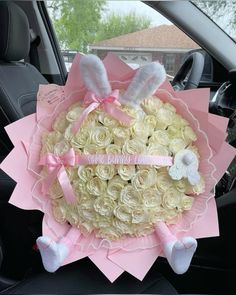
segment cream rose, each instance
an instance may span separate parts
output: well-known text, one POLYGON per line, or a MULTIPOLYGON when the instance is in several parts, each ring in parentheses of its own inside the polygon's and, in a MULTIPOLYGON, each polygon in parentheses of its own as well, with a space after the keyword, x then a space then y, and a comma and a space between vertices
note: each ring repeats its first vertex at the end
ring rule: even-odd
POLYGON ((131 222, 132 217, 131 213, 132 215, 132 209, 126 205, 125 204, 121 204, 121 205, 116 206, 113 212, 116 217, 120 220, 124 222, 131 222))
POLYGON ((146 145, 137 139, 131 139, 126 141, 123 146, 123 153, 130 154, 145 154, 146 150, 146 145))
POLYGON ((157 174, 157 181, 156 185, 157 189, 161 191, 162 192, 164 192, 170 188, 173 184, 173 180, 172 180, 167 172, 162 172, 157 174))
POLYGON ((193 197, 185 195, 182 196, 181 205, 181 209, 184 210, 190 210, 192 207, 194 199, 193 197))
POLYGON ((154 228, 152 224, 148 223, 143 223, 139 224, 133 224, 133 235, 137 237, 146 236, 154 232, 155 229, 154 228))
POLYGON ((121 236, 121 235, 116 228, 112 227, 108 227, 110 228, 104 228, 100 229, 96 235, 97 237, 106 239, 110 241, 113 240, 118 240, 121 236))
POLYGON ((79 222, 79 217, 78 212, 75 211, 77 210, 73 210, 69 209, 71 210, 67 210, 66 215, 66 220, 73 226, 78 226, 79 222))
POLYGON ((104 112, 101 112, 98 117, 98 121, 103 125, 107 127, 115 127, 119 125, 119 122, 104 112))
POLYGON ((172 104, 168 103, 164 103, 163 106, 163 108, 169 110, 174 113, 176 112, 176 109, 175 108, 172 104))
MULTIPOLYGON (((159 144, 150 143, 148 147, 147 148, 147 154, 150 155, 167 156, 169 155, 169 151, 168 151, 167 147, 164 146, 159 144)), ((160 166, 154 165, 155 168, 160 168, 160 166)))
POLYGON ((155 210, 159 211, 160 207, 161 207, 162 199, 160 191, 154 188, 150 188, 145 190, 142 192, 144 206, 147 208, 155 208, 155 210))
POLYGON ((97 165, 95 170, 95 174, 102 180, 109 180, 113 178, 116 173, 115 165, 97 165))
POLYGON ((86 126, 86 128, 93 128, 100 125, 99 123, 98 125, 98 120, 99 112, 100 111, 96 110, 92 112, 88 114, 88 115, 84 121, 83 124, 83 126, 86 126))
POLYGON ((76 181, 78 177, 77 170, 78 170, 76 166, 74 167, 65 167, 66 172, 71 182, 75 181, 75 179, 76 181))
POLYGON ((126 185, 126 181, 124 181, 121 177, 117 176, 116 176, 112 178, 114 179, 109 180, 107 188, 107 192, 110 197, 114 200, 117 200, 120 196, 121 191, 124 187, 126 185))
POLYGON ((51 199, 59 199, 63 197, 63 192, 61 187, 58 181, 56 181, 50 186, 49 190, 49 194, 51 199))
POLYGON ((169 136, 170 141, 171 140, 177 138, 181 138, 182 136, 182 132, 181 127, 180 127, 173 125, 169 125, 171 126, 168 126, 167 132, 169 136))
POLYGON ((141 106, 145 113, 149 115, 157 115, 158 110, 162 107, 163 103, 159 98, 153 96, 144 100, 141 104, 141 106))
POLYGON ((201 175, 199 183, 197 185, 193 186, 193 192, 198 195, 202 193, 204 193, 205 189, 205 182, 203 177, 201 176, 203 175, 201 175))
POLYGON ((168 145, 170 140, 169 139, 169 135, 167 131, 165 130, 158 130, 154 132, 153 132, 150 138, 149 139, 149 143, 151 143, 156 144, 156 143, 166 146, 168 145))
POLYGON ((109 216, 103 216, 98 213, 96 217, 95 219, 94 217, 93 226, 97 229, 111 227, 112 225, 112 218, 109 216))
POLYGON ((152 133, 154 129, 149 125, 145 124, 142 122, 136 122, 132 127, 132 133, 133 137, 136 137, 141 141, 146 143, 148 136, 150 136, 152 133))
POLYGON ((81 222, 79 225, 79 229, 81 233, 85 236, 88 236, 91 232, 92 234, 92 232, 94 228, 93 224, 90 222, 81 222))
POLYGON ((183 139, 179 138, 174 138, 176 139, 173 139, 170 141, 169 148, 171 152, 175 155, 178 151, 182 150, 186 147, 186 143, 183 139))
POLYGON ((64 207, 58 206, 54 207, 53 205, 53 215, 56 221, 62 224, 66 222, 66 209, 64 207))
POLYGON ((88 129, 81 128, 79 131, 80 132, 77 132, 76 136, 74 136, 71 140, 71 146, 75 149, 77 150, 78 149, 84 148, 87 144, 89 142, 89 138, 90 134, 88 129))
POLYGON ((119 146, 126 142, 130 137, 130 133, 129 129, 122 127, 115 127, 114 129, 113 127, 112 134, 113 132, 114 143, 119 146))
POLYGON ((120 197, 120 201, 129 207, 136 207, 136 206, 140 207, 142 203, 141 195, 137 190, 136 191, 132 185, 127 185, 121 190, 120 197))
POLYGON ((94 167, 90 165, 88 166, 81 166, 83 165, 79 166, 78 170, 78 174, 79 178, 85 182, 90 181, 88 180, 92 179, 95 174, 94 169, 94 167))
POLYGON ((176 113, 174 116, 174 121, 173 119, 172 125, 180 129, 185 126, 189 125, 187 121, 180 115, 176 113))
POLYGON ((72 182, 73 184, 74 190, 76 191, 77 195, 80 195, 82 192, 82 194, 87 192, 86 183, 81 179, 79 178, 77 179, 72 182))
POLYGON ((151 134, 154 130, 157 124, 157 117, 153 115, 147 115, 144 117, 143 124, 146 126, 148 126, 150 133, 151 134))
POLYGON ((123 222, 120 220, 116 218, 114 218, 112 222, 114 228, 116 228, 122 235, 127 234, 132 234, 132 225, 128 223, 124 222, 123 222))
POLYGON ((61 155, 67 152, 70 148, 69 142, 68 142, 64 140, 61 141, 56 144, 55 143, 54 150, 54 154, 57 155, 61 155))
POLYGON ((83 149, 83 153, 87 155, 88 154, 105 154, 105 148, 99 147, 95 144, 87 144, 83 149))
POLYGON ((72 131, 72 126, 70 123, 69 126, 65 129, 64 134, 64 139, 68 140, 66 141, 71 141, 74 137, 74 135, 72 131))
POLYGON ((167 224, 176 224, 178 221, 181 215, 181 213, 175 209, 170 210, 166 211, 166 214, 164 216, 164 220, 165 220, 167 224))
POLYGON ((148 214, 143 208, 137 208, 132 211, 132 223, 137 224, 138 224, 142 223, 147 222, 149 221, 148 214))
MULTIPOLYGON (((126 106, 122 106, 121 109, 125 112, 132 117, 133 117, 133 119, 131 123, 131 125, 135 123, 137 121, 143 118, 143 113, 142 109, 138 106, 137 108, 132 108, 128 106, 124 105, 126 106)), ((122 126, 122 122, 120 122, 121 124, 122 126)))
POLYGON ((121 178, 126 181, 131 180, 133 176, 134 176, 136 172, 135 170, 135 166, 133 165, 118 165, 117 168, 118 173, 121 178))
POLYGON ((61 133, 57 131, 53 131, 43 135, 43 149, 45 152, 52 153, 54 152, 54 148, 55 144, 56 144, 62 140, 63 140, 63 137, 61 133))
POLYGON ((187 184, 185 179, 180 179, 182 180, 174 181, 173 180, 174 187, 180 192, 185 193, 185 192, 187 189, 187 184))
POLYGON ((106 149, 106 153, 109 154, 121 154, 121 147, 119 145, 115 144, 111 144, 107 146, 106 149))
POLYGON ((167 209, 176 209, 181 208, 181 197, 182 195, 179 191, 172 187, 165 191, 164 195, 163 196, 162 205, 167 209))
POLYGON ((108 128, 106 127, 97 127, 97 126, 90 130, 90 142, 96 146, 102 148, 104 148, 108 146, 112 141, 112 136, 108 128))
POLYGON ((106 191, 107 187, 106 181, 102 180, 98 177, 95 177, 93 178, 87 182, 87 190, 91 195, 98 196, 102 195, 106 191))
POLYGON ((168 109, 162 107, 162 108, 159 109, 157 113, 157 118, 159 122, 161 122, 167 126, 171 125, 174 119, 174 117, 175 113, 168 109))
POLYGON ((183 126, 182 133, 182 137, 186 143, 187 144, 193 143, 192 142, 197 140, 197 137, 193 130, 190 126, 185 126, 184 128, 183 126))
POLYGON ((96 215, 97 214, 95 210, 94 209, 94 200, 88 199, 78 206, 78 211, 79 215, 82 219, 83 221, 88 222, 93 222, 94 218, 96 215))
POLYGON ((64 133, 65 129, 67 128, 69 124, 67 120, 66 119, 66 112, 61 112, 56 119, 53 124, 52 127, 54 131, 57 131, 61 133, 64 133))
POLYGON ((113 211, 116 203, 111 198, 107 197, 99 196, 101 197, 96 198, 95 202, 94 203, 94 208, 96 212, 103 216, 111 216, 113 215, 113 211))
POLYGON ((138 190, 141 189, 146 189, 154 185, 157 181, 157 173, 155 169, 154 168, 152 169, 147 169, 139 170, 132 179, 131 182, 134 188, 138 190))
POLYGON ((53 200, 52 207, 53 215, 56 221, 62 224, 63 223, 67 222, 66 221, 67 205, 64 199, 63 198, 61 199, 53 200))
POLYGON ((66 118, 68 122, 73 122, 79 119, 80 116, 84 109, 82 107, 78 106, 76 107, 75 107, 66 114, 66 118))

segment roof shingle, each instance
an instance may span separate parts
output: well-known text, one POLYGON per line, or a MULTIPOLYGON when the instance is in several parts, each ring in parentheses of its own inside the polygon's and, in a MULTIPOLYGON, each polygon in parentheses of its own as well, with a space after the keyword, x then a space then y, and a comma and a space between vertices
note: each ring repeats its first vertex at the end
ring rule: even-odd
POLYGON ((193 41, 184 33, 174 25, 162 25, 160 26, 154 27, 142 30, 142 31, 135 32, 123 35, 109 39, 101 41, 91 45, 93 49, 94 48, 105 47, 120 47, 125 48, 123 47, 142 48, 153 48, 157 49, 157 48, 180 49, 194 49, 200 47, 193 41))

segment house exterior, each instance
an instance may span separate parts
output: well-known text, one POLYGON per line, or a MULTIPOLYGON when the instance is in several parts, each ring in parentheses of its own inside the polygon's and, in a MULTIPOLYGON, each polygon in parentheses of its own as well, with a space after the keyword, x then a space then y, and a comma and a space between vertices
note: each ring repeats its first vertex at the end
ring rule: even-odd
POLYGON ((173 76, 181 66, 185 53, 189 51, 200 47, 185 34, 174 25, 163 25, 154 27, 116 37, 98 42, 89 46, 90 51, 103 59, 109 51, 116 54, 125 62, 134 67, 140 66, 155 60, 159 60, 165 67, 168 75, 173 76))

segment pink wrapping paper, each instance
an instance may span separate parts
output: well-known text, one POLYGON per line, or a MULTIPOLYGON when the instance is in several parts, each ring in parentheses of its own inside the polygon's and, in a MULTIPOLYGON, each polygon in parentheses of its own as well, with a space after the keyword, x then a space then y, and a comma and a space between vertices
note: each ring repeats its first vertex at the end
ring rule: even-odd
MULTIPOLYGON (((10 203, 23 209, 36 209, 44 212, 43 225, 43 234, 57 240, 65 235, 69 228, 67 224, 62 225, 56 222, 52 215, 50 203, 46 197, 42 195, 39 189, 39 174, 40 169, 37 165, 39 159, 41 132, 45 129, 50 130, 52 122, 60 112, 78 100, 84 97, 86 90, 79 72, 79 65, 80 55, 78 54, 75 58, 65 86, 49 85, 41 85, 38 94, 37 113, 24 118, 7 126, 6 130, 15 147, 5 160, 1 164, 1 168, 16 181, 17 185, 10 199, 10 203)), ((154 234, 150 236, 135 240, 136 246, 133 238, 127 238, 123 242, 107 245, 103 244, 92 236, 85 238, 79 238, 73 252, 67 258, 64 264, 70 263, 88 256, 112 283, 125 271, 142 280, 161 252, 160 242, 154 234)), ((228 119, 213 115, 208 113, 209 88, 175 92, 167 80, 156 94, 164 100, 173 99, 172 104, 178 108, 182 104, 183 109, 190 109, 185 114, 196 128, 199 122, 200 145, 205 140, 202 131, 207 135, 209 144, 213 153, 211 160, 216 169, 206 164, 201 167, 202 171, 213 173, 217 182, 220 180, 235 155, 235 149, 225 142, 228 119), (198 123, 193 120, 192 115, 198 118, 198 123)), ((179 224, 170 226, 171 231, 176 234, 178 238, 191 235, 196 238, 219 236, 218 220, 214 194, 207 196, 203 196, 195 207, 196 213, 194 218, 187 214, 179 224)), ((113 88, 126 89, 135 72, 113 54, 108 54, 104 61, 108 74, 109 79, 113 88)), ((210 180, 208 189, 209 194, 215 183, 210 180)), ((202 148, 202 152, 207 154, 207 149, 202 148)))

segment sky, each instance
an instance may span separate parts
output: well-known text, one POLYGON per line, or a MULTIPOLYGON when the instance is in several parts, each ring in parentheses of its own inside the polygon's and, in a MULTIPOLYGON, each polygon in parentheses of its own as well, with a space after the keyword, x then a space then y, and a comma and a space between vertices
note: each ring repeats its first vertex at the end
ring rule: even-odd
POLYGON ((163 24, 171 24, 170 22, 159 13, 147 5, 139 1, 134 0, 126 1, 121 0, 119 1, 115 1, 111 0, 113 1, 107 1, 107 9, 108 9, 107 13, 113 12, 123 14, 125 14, 131 11, 135 11, 137 14, 146 15, 150 18, 152 22, 152 26, 157 26, 163 24))

